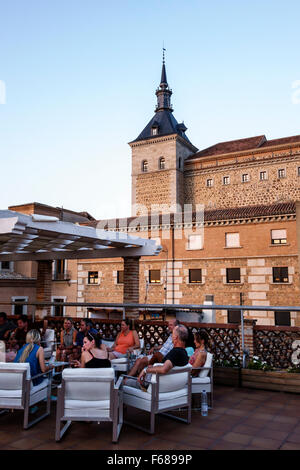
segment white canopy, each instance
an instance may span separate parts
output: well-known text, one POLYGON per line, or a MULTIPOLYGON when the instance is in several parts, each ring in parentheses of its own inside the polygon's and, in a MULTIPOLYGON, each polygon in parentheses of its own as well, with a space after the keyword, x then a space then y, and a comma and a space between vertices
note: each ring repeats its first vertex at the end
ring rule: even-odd
POLYGON ((54 217, 43 217, 35 214, 27 215, 7 210, 0 210, 0 261, 19 261, 70 259, 90 259, 105 258, 151 256, 159 254, 162 248, 156 245, 155 241, 132 236, 122 232, 108 231, 91 227, 61 221, 54 217))

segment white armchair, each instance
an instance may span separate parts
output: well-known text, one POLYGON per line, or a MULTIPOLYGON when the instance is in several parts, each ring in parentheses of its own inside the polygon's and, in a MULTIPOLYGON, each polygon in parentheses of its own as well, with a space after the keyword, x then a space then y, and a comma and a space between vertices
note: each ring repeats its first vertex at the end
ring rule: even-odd
POLYGON ((208 394, 210 399, 209 402, 211 409, 213 406, 213 354, 207 352, 206 361, 203 367, 199 368, 199 375, 192 378, 192 394, 201 394, 205 390, 208 394))
POLYGON ((65 369, 62 374, 62 383, 58 390, 55 440, 59 441, 69 427, 72 421, 110 421, 113 425, 112 441, 117 443, 123 422, 122 379, 121 377, 115 385, 114 381, 114 368, 79 369, 65 369), (66 423, 61 430, 61 422, 66 422, 66 423))
MULTIPOLYGON (((155 418, 158 413, 186 423, 190 424, 191 420, 191 365, 181 367, 174 367, 166 374, 151 374, 150 384, 146 392, 134 386, 129 386, 138 379, 127 376, 128 381, 123 387, 123 398, 124 404, 150 413, 150 429, 139 426, 132 422, 124 421, 125 423, 152 434, 155 432, 155 418), (185 419, 165 412, 186 408, 187 416, 185 419)), ((162 364, 154 364, 158 366, 162 366, 162 364)))
POLYGON ((0 404, 1 414, 7 410, 14 409, 24 410, 24 421, 23 423, 24 429, 27 429, 41 420, 50 414, 51 397, 51 371, 31 377, 29 363, 0 363, 0 404), (34 405, 42 401, 46 401, 46 412, 29 423, 29 408, 34 405), (32 380, 42 376, 46 378, 38 385, 33 385, 32 380))

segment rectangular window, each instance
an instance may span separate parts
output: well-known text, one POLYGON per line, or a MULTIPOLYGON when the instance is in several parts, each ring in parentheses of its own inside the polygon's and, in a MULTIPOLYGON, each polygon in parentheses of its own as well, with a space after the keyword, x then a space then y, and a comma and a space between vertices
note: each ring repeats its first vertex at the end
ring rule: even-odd
POLYGON ((189 269, 189 283, 202 283, 202 270, 200 269, 189 269))
POLYGON ((226 271, 226 275, 227 283, 239 283, 241 282, 240 275, 240 268, 227 268, 226 271))
POLYGON ((96 271, 89 271, 88 274, 88 284, 93 284, 91 285, 98 284, 99 282, 98 272, 96 271))
POLYGON ((189 235, 188 238, 188 248, 189 250, 193 250, 202 249, 203 247, 203 239, 202 235, 198 234, 200 235, 189 235))
POLYGON ((287 283, 289 282, 288 273, 288 267, 273 267, 273 282, 276 283, 287 283))
POLYGON ((274 245, 286 244, 287 242, 287 235, 286 230, 271 230, 271 243, 274 245))
POLYGON ((9 261, 3 261, 1 262, 0 263, 0 270, 3 271, 9 271, 11 266, 9 261))
POLYGON ((284 178, 286 176, 286 172, 285 169, 279 169, 278 172, 278 178, 284 178))
POLYGON ((53 266, 53 280, 65 280, 69 279, 68 274, 65 269, 66 267, 66 260, 62 260, 55 260, 53 266))
POLYGON ((276 311, 274 312, 275 320, 275 325, 280 326, 291 326, 291 322, 290 313, 289 311, 276 311))
POLYGON ((124 271, 117 271, 117 284, 123 284, 124 282, 124 271))
POLYGON ((241 323, 241 311, 239 310, 228 310, 227 313, 227 319, 228 323, 234 323, 236 324, 241 323))
POLYGON ((298 167, 298 176, 300 176, 300 167, 298 167))
POLYGON ((213 185, 213 179, 207 179, 207 187, 212 187, 213 185))
POLYGON ((242 174, 242 182, 246 182, 250 181, 250 177, 249 174, 242 174))
POLYGON ((28 302, 28 297, 13 297, 12 296, 11 301, 16 303, 20 303, 20 305, 13 305, 12 308, 12 314, 15 315, 27 315, 27 305, 21 305, 21 303, 28 302))
POLYGON ((239 233, 225 233, 225 245, 227 248, 240 247, 240 240, 239 233))
MULTIPOLYGON (((53 307, 53 312, 55 317, 56 316, 60 317, 64 316, 64 306, 62 305, 57 305, 53 307)), ((53 298, 53 302, 58 303, 62 303, 66 300, 59 298, 53 298)))
POLYGON ((267 172, 265 171, 261 171, 260 174, 260 180, 263 181, 263 180, 267 180, 267 172))
POLYGON ((162 282, 161 281, 160 274, 160 270, 149 270, 149 283, 153 284, 162 282))
POLYGON ((230 180, 229 176, 224 176, 223 179, 223 185, 229 185, 230 184, 230 180))

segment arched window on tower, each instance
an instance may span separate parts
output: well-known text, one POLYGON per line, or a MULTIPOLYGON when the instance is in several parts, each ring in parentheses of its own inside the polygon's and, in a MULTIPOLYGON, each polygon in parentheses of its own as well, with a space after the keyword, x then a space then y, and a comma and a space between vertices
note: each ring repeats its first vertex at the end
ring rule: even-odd
POLYGON ((145 159, 142 163, 142 172, 147 172, 148 170, 148 161, 146 160, 145 159))
POLYGON ((160 157, 159 160, 159 168, 160 170, 164 170, 165 168, 165 159, 164 157, 160 157))

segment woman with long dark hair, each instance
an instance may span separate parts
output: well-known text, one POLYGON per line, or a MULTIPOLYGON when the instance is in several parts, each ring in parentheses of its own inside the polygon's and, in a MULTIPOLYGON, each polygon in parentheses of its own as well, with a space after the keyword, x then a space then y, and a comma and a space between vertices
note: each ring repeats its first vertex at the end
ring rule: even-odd
POLYGON ((76 367, 87 368, 108 368, 112 366, 108 358, 108 353, 106 349, 107 348, 101 349, 101 339, 98 333, 97 334, 89 332, 87 332, 83 340, 83 345, 81 357, 81 361, 76 360, 71 363, 76 367))

